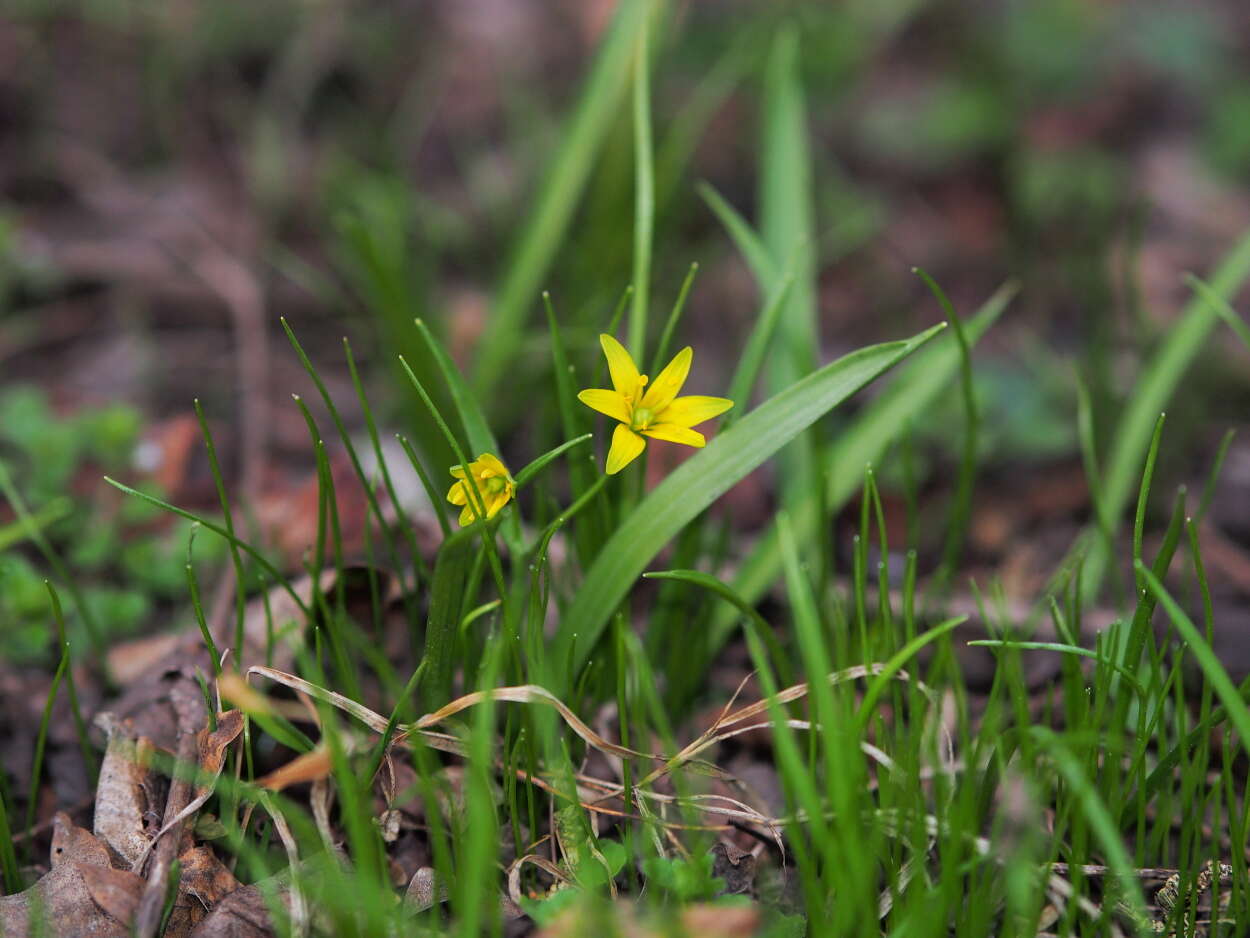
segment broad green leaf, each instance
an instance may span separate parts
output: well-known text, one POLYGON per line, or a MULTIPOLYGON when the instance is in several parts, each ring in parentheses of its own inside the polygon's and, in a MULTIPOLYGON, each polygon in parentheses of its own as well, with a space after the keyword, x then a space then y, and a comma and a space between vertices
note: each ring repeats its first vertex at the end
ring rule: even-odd
POLYGON ((916 350, 945 327, 942 323, 907 341, 888 343, 859 350, 826 366, 761 405, 680 466, 639 504, 604 546, 564 616, 550 660, 572 662, 564 678, 569 681, 585 662, 610 618, 647 565, 671 538, 721 495, 838 404, 916 350))
MULTIPOLYGON (((960 350, 952 337, 914 356, 888 390, 871 403, 826 451, 820 464, 837 468, 826 484, 825 505, 830 512, 840 509, 860 486, 865 466, 876 461, 906 425, 920 416, 946 387, 960 365, 960 350)), ((781 573, 781 558, 775 526, 756 546, 744 562, 733 582, 734 591, 750 603, 757 602, 781 573)), ((964 327, 969 344, 974 344, 997 319, 1015 294, 1015 285, 1006 285, 997 291, 964 327)), ((814 492, 802 503, 790 511, 796 537, 802 542, 820 523, 820 497, 814 492)), ((713 654, 732 632, 737 618, 732 610, 725 609, 713 620, 710 650, 713 654)))
POLYGON ((476 531, 465 528, 443 541, 435 564, 425 633, 425 648, 421 665, 423 670, 421 696, 427 709, 435 709, 451 698, 452 678, 456 660, 455 652, 462 605, 464 601, 464 586, 477 542, 476 531))

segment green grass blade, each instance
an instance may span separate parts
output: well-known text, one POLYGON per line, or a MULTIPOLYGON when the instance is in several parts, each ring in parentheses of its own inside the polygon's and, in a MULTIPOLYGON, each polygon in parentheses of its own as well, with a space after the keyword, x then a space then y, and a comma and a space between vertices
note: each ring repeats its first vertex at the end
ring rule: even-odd
POLYGON ((23 889, 11 826, 8 815, 8 807, 3 796, 4 791, 0 790, 0 871, 2 869, 5 895, 14 895, 23 889))
POLYGON ((1139 561, 1135 566, 1135 570, 1167 614, 1213 688, 1241 740, 1243 748, 1250 748, 1250 710, 1213 650, 1192 620, 1179 606, 1149 567, 1139 561))
MULTIPOLYGON (((793 283, 793 276, 785 275, 773 290, 751 332, 730 384, 729 398, 735 401, 736 407, 746 409, 776 329, 777 324, 793 283)), ((733 420, 734 416, 732 411, 726 419, 727 423, 733 420)))
POLYGON ((562 444, 552 449, 535 459, 518 472, 514 478, 517 488, 524 485, 551 462, 563 453, 576 446, 591 439, 594 434, 586 433, 562 444))
POLYGON ((658 374, 667 360, 668 351, 677 326, 684 311, 689 292, 699 268, 698 262, 693 262, 690 266, 681 286, 676 300, 666 322, 652 359, 651 369, 646 374, 653 375, 658 374))
POLYGON ((968 620, 966 616, 958 616, 946 620, 912 639, 890 657, 879 672, 875 676, 865 692, 858 713, 857 719, 861 732, 866 729, 876 703, 905 664, 926 645, 940 638, 968 620))
MULTIPOLYGON (((776 35, 765 69, 761 122, 762 128, 759 205, 761 237, 776 267, 789 260, 795 280, 781 311, 771 355, 766 366, 766 384, 772 394, 788 387, 815 369, 819 344, 816 310, 816 260, 811 248, 815 241, 814 203, 804 98, 801 80, 798 31, 790 25, 776 35)), ((780 456, 779 467, 781 502, 790 510, 817 486, 815 440, 811 433, 803 433, 780 456)))
MULTIPOLYGON (((501 451, 477 398, 444 347, 433 334, 423 320, 417 319, 415 323, 431 356, 437 364, 450 393, 471 449, 471 456, 475 457, 485 452, 501 455, 501 451)), ((509 548, 515 551, 521 547, 520 525, 515 512, 510 512, 500 526, 501 533, 509 548)), ((408 370, 406 362, 403 367, 408 370)))
POLYGON ((1057 770, 1067 783, 1101 846, 1123 897, 1141 918, 1145 918, 1145 901, 1130 858, 1124 846, 1120 832, 1106 805, 1101 798, 1097 788, 1086 775, 1079 760, 1056 734, 1045 727, 1033 726, 1029 730, 1044 746, 1057 770))
POLYGON ((1250 350, 1250 328, 1231 306, 1225 298, 1217 293, 1203 281, 1191 273, 1187 273, 1184 277, 1184 281, 1214 312, 1218 314, 1233 331, 1246 347, 1250 350))
MULTIPOLYGON (((471 473, 465 473, 466 493, 478 521, 472 526, 480 532, 500 597, 506 601, 508 592, 491 525, 486 520, 485 501, 471 473)), ((453 451, 459 465, 467 467, 470 462, 459 442, 422 383, 404 357, 400 356, 399 360, 402 368, 430 413, 440 431, 453 451)), ((519 524, 514 523, 518 544, 514 547, 509 541, 509 547, 515 551, 520 549, 519 538, 519 524)), ((503 526, 506 541, 508 526, 506 520, 503 526)))
POLYGON ((796 369, 805 374, 813 362, 816 347, 815 284, 815 257, 806 247, 814 242, 813 192, 803 90, 800 76, 798 31, 791 25, 776 35, 765 68, 762 111, 760 210, 760 236, 775 267, 785 258, 795 257, 795 284, 782 318, 781 346, 792 359, 777 380, 782 380, 796 369))
MULTIPOLYGON (((303 368, 313 382, 339 435, 367 501, 370 510, 375 518, 387 548, 390 562, 402 580, 404 565, 400 559, 390 525, 388 525, 375 491, 365 472, 358 453, 339 411, 322 378, 303 348, 285 317, 279 317, 279 321, 303 368)), ((378 470, 391 497, 393 507, 400 517, 399 530, 407 535, 412 557, 419 561, 420 553, 410 528, 403 518, 403 510, 396 498, 384 457, 381 451, 370 407, 359 379, 347 340, 343 338, 344 346, 354 386, 362 405, 362 410, 378 464, 378 470)))
POLYGON ((723 225, 752 272, 762 292, 767 292, 778 277, 777 267, 767 247, 747 220, 708 183, 701 181, 696 189, 723 225))
POLYGON ((1215 493, 1216 487, 1221 474, 1222 467, 1232 441, 1236 434, 1235 428, 1231 428, 1226 431, 1221 440, 1209 474, 1199 501, 1199 505, 1193 516, 1194 522, 1201 522, 1205 517, 1215 493))
MULTIPOLYGON (((1156 419, 1219 320, 1219 316, 1203 297, 1195 297, 1185 308, 1182 315, 1152 359, 1129 397, 1117 427, 1110 453, 1102 490, 1108 517, 1119 518, 1139 477, 1142 463, 1156 419)), ((1246 234, 1228 253, 1210 280, 1210 289, 1217 296, 1226 298, 1236 292, 1250 275, 1250 234, 1246 234)), ((1095 541, 1084 564, 1083 600, 1089 602, 1096 598, 1111 557, 1104 544, 1095 541)))
POLYGON ((127 494, 138 498, 155 506, 191 521, 200 523, 205 529, 210 530, 252 557, 269 577, 273 583, 283 588, 306 617, 311 618, 311 612, 308 606, 293 588, 286 577, 258 550, 236 536, 225 528, 205 518, 167 502, 152 495, 135 489, 105 475, 104 481, 127 494))
POLYGON ((685 183, 684 173, 711 122, 753 67, 758 56, 758 43, 755 35, 743 31, 700 80, 686 100, 668 123, 665 135, 656 150, 656 202, 661 215, 675 194, 685 183))
MULTIPOLYGON (((575 439, 586 428, 588 409, 578 401, 575 383, 575 369, 568 357, 562 332, 548 293, 544 292, 543 297, 548 323, 560 425, 565 439, 575 439)), ((593 450, 587 457, 571 460, 569 478, 574 497, 579 500, 595 483, 600 474, 595 465, 593 450)), ((600 531, 598 520, 592 515, 588 522, 577 525, 575 540, 580 559, 585 563, 605 537, 600 531)))
MULTIPOLYGON (((831 475, 826 486, 825 507, 830 512, 839 510, 854 493, 860 481, 862 467, 878 461, 891 441, 909 424, 926 411, 959 367, 959 352, 952 339, 925 349, 908 362, 892 385, 863 411, 826 451, 822 465, 846 467, 846 471, 831 475)), ((781 572, 781 561, 775 528, 758 542, 738 571, 733 583, 735 591, 749 602, 757 602, 781 572)), ((970 343, 975 343, 998 318, 1016 292, 1014 284, 1001 287, 965 326, 970 343)), ((819 515, 819 497, 813 492, 804 504, 792 510, 792 522, 800 539, 805 538, 824 520, 819 515)), ((735 616, 728 611, 715 617, 711 629, 711 645, 714 652, 734 629, 735 616)))
POLYGON ((234 662, 236 670, 242 667, 242 657, 246 596, 245 575, 234 526, 232 510, 224 479, 216 453, 215 441, 198 397, 193 404, 203 439, 222 512, 235 578, 235 623, 234 662))
POLYGON ((652 138, 650 76, 649 23, 645 16, 636 43, 633 90, 633 132, 635 167, 635 209, 633 275, 634 293, 628 333, 628 347, 637 362, 645 361, 645 353, 655 212, 654 148, 652 138))
POLYGON ((558 529, 579 513, 591 499, 595 497, 605 485, 609 477, 601 473, 593 484, 549 523, 533 544, 523 552, 523 557, 535 557, 539 551, 545 551, 546 544, 558 529))
POLYGON ((483 411, 469 386, 446 350, 433 334, 424 320, 416 318, 415 323, 429 353, 436 363, 450 392, 457 415, 464 430, 472 455, 476 456, 484 452, 490 452, 499 455, 498 444, 483 411))
POLYGON ((435 514, 444 538, 448 537, 452 533, 448 519, 444 493, 437 489, 410 441, 401 434, 396 434, 396 438, 417 475, 435 514))
POLYGON ((664 571, 652 571, 642 574, 645 578, 685 582, 705 589, 720 597, 739 610, 745 623, 749 625, 767 649, 783 686, 789 686, 797 682, 789 661, 778 642, 772 626, 753 606, 740 596, 727 584, 710 574, 698 570, 679 569, 664 571))
POLYGON ((926 271, 917 267, 912 271, 920 276, 939 303, 952 326, 959 350, 960 370, 960 385, 965 414, 964 445, 953 504, 951 508, 942 560, 936 578, 943 586, 950 583, 962 554, 965 535, 972 507, 972 499, 976 470, 980 418, 976 402, 971 357, 971 348, 961 319, 944 291, 926 271))
MULTIPOLYGON (((1078 438, 1091 505, 1097 532, 1102 538, 1109 556, 1113 551, 1115 540, 1114 521, 1108 514, 1101 490, 1102 475, 1099 468, 1093 423, 1093 410, 1088 387, 1078 373, 1075 377, 1075 385, 1077 401, 1077 416, 1078 438)), ((1112 580, 1118 599, 1123 600, 1123 585, 1116 575, 1112 580)))
MULTIPOLYGON (((187 559, 185 566, 189 597, 196 621, 206 648, 210 656, 212 671, 214 678, 220 677, 221 667, 221 654, 211 633, 200 598, 198 580, 193 563, 193 551, 195 536, 200 526, 198 522, 192 522, 188 536, 187 559)), ((267 644, 266 665, 268 665, 272 642, 272 630, 270 630, 267 644)))
MULTIPOLYGON (((81 708, 72 666, 66 669, 66 687, 78 744, 93 787, 97 784, 99 772, 96 756, 90 742, 87 726, 81 708)), ((59 595, 50 580, 44 579, 44 585, 49 595, 59 644, 65 656, 70 658, 70 644, 67 638, 65 621, 59 595)))
POLYGON ((68 644, 62 646, 59 663, 46 698, 36 738, 28 791, 29 797, 24 828, 27 840, 31 839, 39 800, 39 785, 43 770, 44 757, 53 709, 60 684, 70 665, 68 644))
POLYGON ((559 138, 563 141, 551 164, 533 209, 514 248, 493 303, 490 326, 480 349, 473 385, 485 397, 494 390, 521 341, 528 307, 538 292, 577 209, 596 154, 618 116, 620 102, 627 89, 637 43, 649 17, 659 5, 658 0, 627 0, 619 5, 617 15, 602 44, 575 111, 559 138))
POLYGON ((41 532, 45 529, 73 513, 75 505, 71 498, 64 496, 53 499, 28 517, 25 523, 19 520, 0 527, 0 551, 4 551, 17 544, 21 543, 29 538, 28 528, 41 532))
MULTIPOLYGON (((428 578, 429 571, 416 540, 412 524, 409 520, 395 488, 386 457, 382 449, 377 426, 360 377, 349 341, 345 336, 343 342, 344 352, 354 390, 361 405, 363 418, 382 482, 390 499, 390 503, 396 514, 397 524, 408 545, 414 568, 414 585, 421 578, 428 578)), ((385 526, 385 522, 379 513, 379 526, 385 526)), ((434 504, 435 513, 440 513, 441 506, 434 504)), ((362 478, 368 491, 372 491, 367 481, 362 478)), ((376 493, 372 495, 376 503, 376 493)))
MULTIPOLYGON (((1163 421, 1167 418, 1167 414, 1160 414, 1159 419, 1155 421, 1155 432, 1150 435, 1150 448, 1146 452, 1146 468, 1142 470, 1141 485, 1137 491, 1137 510, 1133 515, 1133 560, 1135 564, 1142 559, 1142 543, 1146 535, 1146 505, 1150 498, 1150 484, 1155 474, 1155 463, 1159 457, 1159 442, 1163 437, 1163 421)), ((1137 590, 1140 595, 1142 584, 1138 579, 1137 590)))
POLYGON ((681 465, 639 504, 605 545, 564 616, 553 647, 552 660, 572 660, 575 671, 581 669, 610 618, 645 567, 676 533, 732 486, 838 404, 916 350, 945 327, 940 324, 909 340, 870 347, 841 358, 767 401, 681 465))
POLYGON ((1043 650, 1089 658, 1096 661, 1103 666, 1117 671, 1134 689, 1143 700, 1146 695, 1145 689, 1132 672, 1112 659, 1101 655, 1096 651, 1080 646, 1057 642, 1000 640, 996 639, 967 641, 966 645, 995 648, 1007 648, 1021 650, 1043 650))

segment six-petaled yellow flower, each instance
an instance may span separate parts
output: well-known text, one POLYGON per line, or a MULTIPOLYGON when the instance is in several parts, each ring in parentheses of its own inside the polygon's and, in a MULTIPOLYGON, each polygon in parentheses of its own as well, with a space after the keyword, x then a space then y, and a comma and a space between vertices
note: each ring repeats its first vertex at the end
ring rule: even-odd
POLYGON ((683 348, 648 386, 648 377, 641 374, 627 350, 611 335, 601 334, 600 341, 607 360, 614 389, 590 389, 581 391, 578 396, 584 404, 620 422, 615 429, 606 464, 606 473, 618 473, 644 450, 645 436, 702 448, 706 442, 704 436, 691 428, 724 412, 733 407, 733 401, 724 398, 701 396, 677 397, 688 376, 693 354, 691 347, 683 348))
POLYGON ((483 453, 468 465, 468 478, 464 466, 457 465, 450 468, 451 475, 460 481, 453 484, 447 495, 447 500, 454 505, 464 506, 459 518, 461 526, 468 526, 480 516, 479 504, 485 507, 487 519, 493 518, 515 494, 515 483, 506 467, 498 457, 489 453, 483 453), (474 483, 480 503, 469 487, 469 478, 474 483))

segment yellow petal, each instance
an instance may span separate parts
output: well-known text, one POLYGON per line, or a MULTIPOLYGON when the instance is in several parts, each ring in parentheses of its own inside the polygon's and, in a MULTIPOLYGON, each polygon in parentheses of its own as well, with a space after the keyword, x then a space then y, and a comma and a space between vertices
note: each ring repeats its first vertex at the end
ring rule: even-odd
POLYGON ((454 505, 465 505, 468 501, 464 482, 457 482, 452 486, 447 495, 447 500, 454 505))
POLYGON ((473 523, 477 515, 472 505, 466 504, 459 517, 459 524, 462 526, 467 526, 473 523))
POLYGON ((606 471, 609 475, 618 473, 641 453, 645 447, 645 440, 636 434, 623 424, 618 424, 615 429, 611 446, 606 460, 606 471))
POLYGON ((454 478, 461 479, 465 478, 465 471, 463 466, 455 465, 449 468, 450 473, 454 478))
POLYGON ((612 335, 600 334, 600 342, 607 360, 613 385, 616 391, 628 398, 635 393, 639 385, 640 374, 632 358, 624 347, 612 335))
POLYGON ((641 406, 658 413, 666 408, 676 397, 687 378, 693 355, 692 348, 688 346, 679 352, 650 385, 642 399, 641 406))
POLYGON ((511 492, 505 491, 497 495, 489 506, 487 513, 487 518, 492 518, 507 504, 511 496, 511 492))
POLYGON ((734 401, 723 398, 697 395, 676 398, 669 405, 656 415, 658 422, 686 427, 691 427, 721 414, 733 407, 734 401))
POLYGON ((703 447, 706 443, 704 436, 700 433, 691 429, 674 424, 662 423, 651 427, 643 432, 648 436, 656 439, 668 441, 696 447, 703 447))
POLYGON ((587 406, 616 420, 629 424, 631 417, 631 413, 629 405, 624 396, 616 391, 604 389, 588 389, 579 392, 578 399, 587 406))
POLYGON ((478 457, 477 464, 479 471, 483 472, 483 477, 488 478, 495 476, 509 477, 508 470, 501 460, 493 454, 489 453, 483 453, 478 457))

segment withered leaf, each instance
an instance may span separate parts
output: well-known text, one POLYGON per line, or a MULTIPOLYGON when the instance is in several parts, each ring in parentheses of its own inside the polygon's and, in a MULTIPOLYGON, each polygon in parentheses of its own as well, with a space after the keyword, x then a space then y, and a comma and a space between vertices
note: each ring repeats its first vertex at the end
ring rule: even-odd
POLYGON ((749 893, 753 889, 757 859, 751 852, 742 850, 734 844, 717 841, 710 850, 713 858, 712 876, 723 879, 725 886, 724 893, 734 895, 749 893))
POLYGON ((131 872, 108 867, 79 863, 77 867, 92 899, 109 916, 126 925, 131 925, 144 884, 142 878, 131 872))
MULTIPOLYGON (((190 933, 189 938, 272 938, 274 933, 264 894, 258 886, 250 885, 241 887, 224 898, 190 933)), ((284 885, 279 887, 282 900, 289 904, 289 888, 284 885)))
POLYGON ((179 857, 181 876, 179 888, 200 901, 206 909, 211 909, 240 887, 240 883, 218 857, 211 847, 202 846, 187 850, 179 857))
POLYGON ((133 910, 124 897, 129 883, 113 877, 108 848, 88 831, 74 825, 66 813, 58 813, 54 819, 50 871, 25 891, 0 898, 0 932, 7 938, 24 938, 33 933, 90 938, 127 938, 130 932, 128 921, 116 916, 133 910), (98 903, 97 895, 105 901, 98 903))
POLYGON ((108 733, 108 740, 99 775, 93 825, 95 835, 101 838, 128 866, 145 852, 161 816, 163 805, 164 779, 151 769, 154 746, 147 738, 134 736, 132 728, 109 712, 97 714, 95 722, 108 733))

